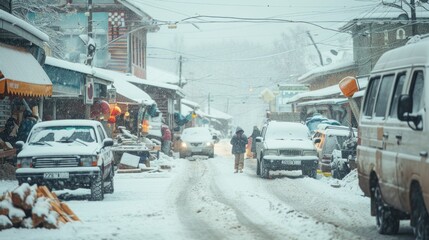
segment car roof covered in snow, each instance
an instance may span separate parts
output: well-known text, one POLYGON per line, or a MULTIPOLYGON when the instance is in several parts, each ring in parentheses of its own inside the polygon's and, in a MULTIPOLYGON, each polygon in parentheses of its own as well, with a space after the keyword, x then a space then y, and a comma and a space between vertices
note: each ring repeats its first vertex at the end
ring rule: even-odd
POLYGON ((93 120, 81 119, 72 119, 70 120, 55 120, 40 122, 35 125, 34 128, 38 127, 42 127, 61 126, 90 126, 95 127, 101 125, 101 123, 97 121, 93 120))

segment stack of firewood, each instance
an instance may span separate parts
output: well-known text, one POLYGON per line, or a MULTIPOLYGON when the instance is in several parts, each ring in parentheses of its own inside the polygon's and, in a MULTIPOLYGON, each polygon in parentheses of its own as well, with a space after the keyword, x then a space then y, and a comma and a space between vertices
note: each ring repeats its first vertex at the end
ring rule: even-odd
POLYGON ((37 228, 35 227, 53 228, 57 228, 62 224, 73 221, 80 221, 79 219, 67 205, 59 200, 56 195, 45 186, 41 186, 37 187, 37 185, 30 186, 29 184, 24 183, 11 192, 7 192, 0 196, 0 230, 14 227, 37 228))

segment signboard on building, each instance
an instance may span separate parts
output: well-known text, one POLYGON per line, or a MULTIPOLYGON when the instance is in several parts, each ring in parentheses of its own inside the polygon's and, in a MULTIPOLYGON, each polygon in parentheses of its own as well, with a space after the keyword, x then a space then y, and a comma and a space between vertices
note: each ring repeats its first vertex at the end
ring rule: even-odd
POLYGON ((87 77, 86 80, 84 95, 84 104, 92 105, 94 102, 94 81, 92 77, 87 77))
POLYGON ((113 88, 108 89, 108 102, 111 103, 116 103, 116 88, 112 87, 113 88))

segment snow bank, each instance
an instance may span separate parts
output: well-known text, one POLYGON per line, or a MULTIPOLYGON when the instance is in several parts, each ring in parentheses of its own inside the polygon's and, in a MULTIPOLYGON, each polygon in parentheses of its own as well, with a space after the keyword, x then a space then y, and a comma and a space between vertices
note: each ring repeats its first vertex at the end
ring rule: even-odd
POLYGON ((323 182, 325 182, 333 187, 338 188, 342 188, 347 191, 360 196, 363 196, 364 194, 360 188, 358 182, 358 178, 357 169, 354 169, 347 175, 341 180, 332 178, 333 177, 325 177, 323 176, 319 179, 323 182))

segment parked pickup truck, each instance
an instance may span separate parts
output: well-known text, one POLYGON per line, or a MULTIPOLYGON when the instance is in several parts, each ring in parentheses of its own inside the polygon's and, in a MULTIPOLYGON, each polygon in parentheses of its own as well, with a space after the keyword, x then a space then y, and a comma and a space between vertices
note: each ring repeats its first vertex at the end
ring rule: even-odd
POLYGON ((24 183, 44 185, 57 190, 66 188, 70 189, 83 188, 87 188, 91 189, 91 195, 90 200, 99 201, 104 199, 104 193, 114 193, 114 179, 113 156, 110 148, 113 144, 113 140, 109 138, 100 122, 89 120, 56 120, 54 121, 40 122, 35 125, 30 133, 26 143, 21 141, 17 142, 18 147, 20 151, 17 157, 17 164, 16 177, 20 185, 24 183))
POLYGON ((259 175, 263 178, 268 178, 270 170, 301 170, 302 174, 314 178, 317 176, 318 161, 317 152, 313 143, 310 138, 310 133, 308 128, 304 125, 300 123, 290 122, 284 122, 270 121, 262 129, 262 136, 256 138, 257 165, 256 172, 259 175))

